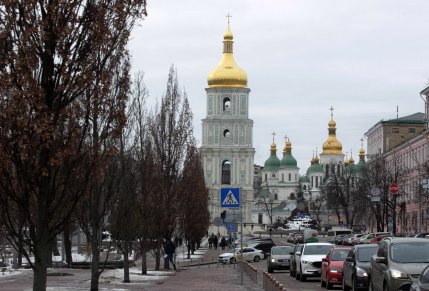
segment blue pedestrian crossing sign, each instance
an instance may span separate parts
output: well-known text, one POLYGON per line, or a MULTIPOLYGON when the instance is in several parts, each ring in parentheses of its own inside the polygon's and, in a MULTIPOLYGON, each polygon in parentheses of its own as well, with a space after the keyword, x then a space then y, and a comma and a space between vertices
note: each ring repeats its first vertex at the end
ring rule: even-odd
POLYGON ((236 232, 236 224, 232 223, 228 223, 230 224, 227 224, 227 230, 229 233, 236 232))
POLYGON ((240 206, 240 188, 221 188, 221 195, 220 199, 221 203, 221 207, 232 208, 239 208, 240 206))

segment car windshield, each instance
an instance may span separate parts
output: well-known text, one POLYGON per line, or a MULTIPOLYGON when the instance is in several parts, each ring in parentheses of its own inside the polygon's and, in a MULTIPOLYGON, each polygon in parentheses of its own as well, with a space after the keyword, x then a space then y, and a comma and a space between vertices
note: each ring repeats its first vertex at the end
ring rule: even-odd
POLYGON ((376 254, 378 248, 375 246, 373 247, 368 247, 360 248, 357 253, 357 260, 361 262, 370 262, 372 257, 372 256, 376 254))
POLYGON ((303 255, 325 255, 329 252, 332 247, 331 245, 308 245, 304 248, 303 255))
POLYGON ((337 249, 333 251, 332 254, 331 260, 334 261, 344 261, 346 258, 350 250, 346 249, 337 249))
POLYGON ((400 263, 429 263, 429 241, 427 242, 422 242, 416 243, 412 242, 408 243, 392 244, 390 248, 390 256, 391 260, 400 263))
POLYGON ((293 248, 291 247, 275 247, 273 248, 272 249, 272 255, 289 255, 293 250, 293 248))

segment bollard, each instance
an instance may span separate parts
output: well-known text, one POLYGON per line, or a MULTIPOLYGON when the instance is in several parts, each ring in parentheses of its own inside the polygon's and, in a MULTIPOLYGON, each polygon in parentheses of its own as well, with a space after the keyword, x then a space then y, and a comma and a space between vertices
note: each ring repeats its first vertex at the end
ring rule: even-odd
POLYGON ((283 284, 279 284, 279 291, 285 291, 286 289, 283 284))

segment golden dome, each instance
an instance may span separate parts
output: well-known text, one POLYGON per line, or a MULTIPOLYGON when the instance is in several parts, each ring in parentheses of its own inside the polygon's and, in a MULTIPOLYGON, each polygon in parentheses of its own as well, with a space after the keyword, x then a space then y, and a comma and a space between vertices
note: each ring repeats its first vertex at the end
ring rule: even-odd
POLYGON ((228 25, 227 30, 224 35, 224 47, 223 56, 217 68, 210 72, 208 76, 208 88, 247 88, 247 76, 246 72, 239 67, 236 63, 233 57, 233 35, 230 29, 229 22, 228 25))
MULTIPOLYGON (((328 138, 323 144, 323 150, 322 154, 329 155, 343 155, 342 148, 342 144, 337 140, 336 135, 336 123, 333 119, 333 115, 331 112, 331 119, 328 124, 328 138)), ((333 110, 332 106, 330 110, 333 110)))
POLYGON ((359 152, 359 156, 360 160, 365 160, 365 150, 362 148, 364 147, 362 147, 359 152))

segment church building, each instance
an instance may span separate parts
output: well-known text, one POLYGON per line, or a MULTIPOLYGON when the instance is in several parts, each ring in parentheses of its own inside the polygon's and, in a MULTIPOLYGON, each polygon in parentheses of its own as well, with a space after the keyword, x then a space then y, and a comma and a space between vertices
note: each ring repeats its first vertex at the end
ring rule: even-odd
POLYGON ((253 144, 253 120, 249 118, 249 96, 250 90, 247 86, 247 73, 238 66, 233 57, 233 35, 228 21, 227 30, 224 35, 223 46, 223 55, 219 64, 208 76, 208 86, 206 90, 206 116, 202 121, 202 144, 200 148, 202 158, 206 185, 209 190, 209 209, 212 222, 215 217, 220 217, 221 212, 226 209, 221 208, 220 194, 221 188, 240 188, 240 204, 242 208, 244 221, 250 221, 254 195, 253 186, 254 157, 255 151, 253 144))

